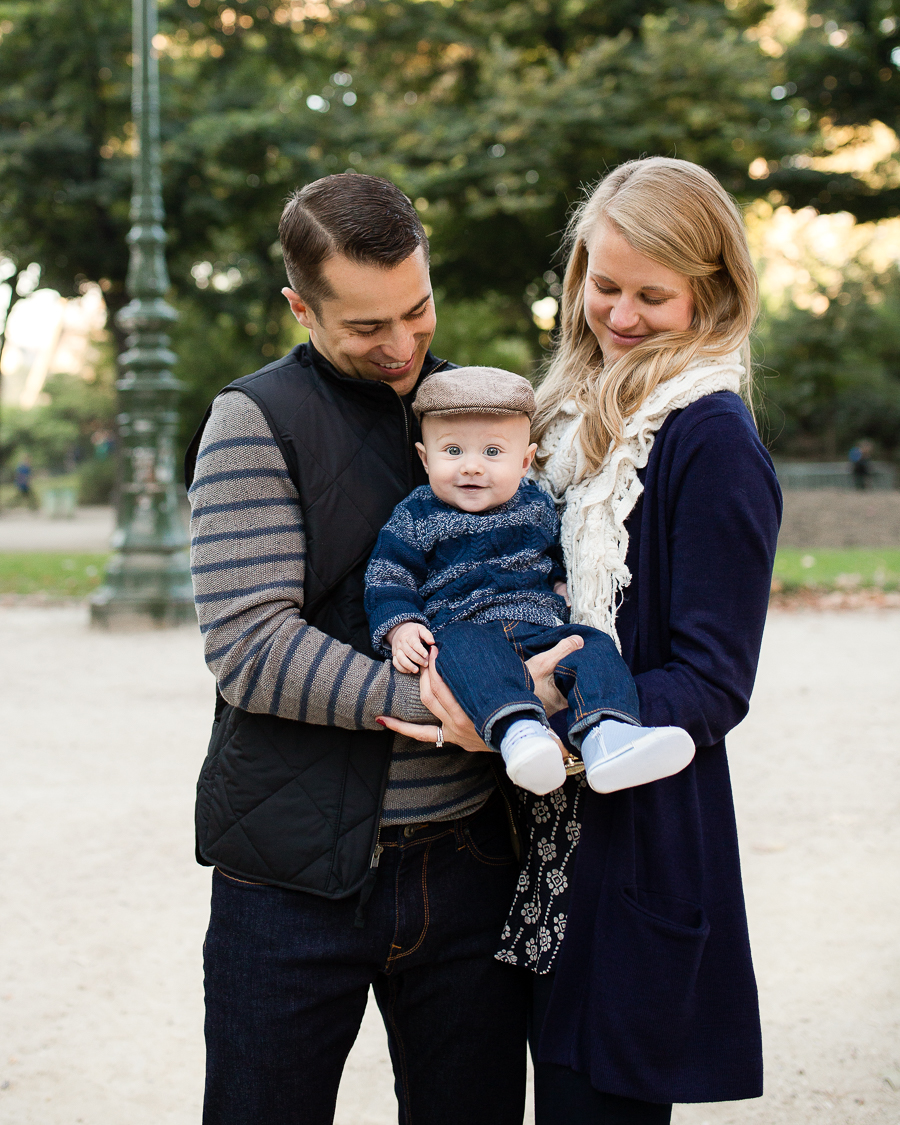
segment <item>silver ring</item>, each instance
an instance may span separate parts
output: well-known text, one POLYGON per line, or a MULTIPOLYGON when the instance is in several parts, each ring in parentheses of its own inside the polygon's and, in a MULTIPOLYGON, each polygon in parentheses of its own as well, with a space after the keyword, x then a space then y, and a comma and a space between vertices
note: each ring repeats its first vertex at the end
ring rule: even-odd
POLYGON ((438 726, 437 731, 437 735, 435 743, 437 749, 443 748, 444 744, 444 735, 442 726, 438 726))

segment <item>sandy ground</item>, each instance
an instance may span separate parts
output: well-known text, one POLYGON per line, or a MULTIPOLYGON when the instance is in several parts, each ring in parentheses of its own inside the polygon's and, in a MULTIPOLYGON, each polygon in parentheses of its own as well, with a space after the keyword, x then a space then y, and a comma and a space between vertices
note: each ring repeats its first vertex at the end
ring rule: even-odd
MULTIPOLYGON (((843 490, 788 491, 784 495, 784 517, 779 541, 781 546, 806 548, 867 546, 874 547, 900 546, 900 491, 868 492, 861 493, 843 490)), ((114 525, 114 510, 107 507, 77 508, 72 519, 49 519, 46 515, 21 508, 6 509, 0 512, 0 551, 66 551, 103 552, 107 550, 114 525)))
POLYGON ((40 513, 21 508, 5 509, 0 514, 0 551, 66 551, 90 553, 108 552, 110 539, 114 526, 114 512, 111 507, 78 507, 71 519, 51 519, 40 513))
MULTIPOLYGON (((125 636, 89 632, 84 609, 0 609, 0 960, 0 1121, 5 1125, 194 1125, 199 1121, 203 1058, 200 954, 210 874, 193 863, 191 828, 193 787, 205 746, 212 703, 212 682, 201 661, 199 638, 192 629, 125 636)), ((677 1125, 846 1125, 900 1125, 900 984, 897 953, 900 924, 900 612, 859 612, 774 614, 770 619, 752 714, 730 741, 753 941, 761 989, 767 1064, 767 1095, 759 1102, 676 1108, 677 1125)), ((397 1120, 383 1032, 371 1005, 345 1075, 337 1118, 339 1125, 382 1125, 397 1120)))

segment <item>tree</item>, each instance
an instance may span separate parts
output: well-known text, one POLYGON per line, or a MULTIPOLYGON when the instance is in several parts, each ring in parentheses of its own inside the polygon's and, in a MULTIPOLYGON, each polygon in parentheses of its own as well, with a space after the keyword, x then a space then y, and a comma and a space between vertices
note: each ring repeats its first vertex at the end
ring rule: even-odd
POLYGON ((894 458, 900 449, 900 272, 896 266, 883 275, 848 277, 837 295, 820 314, 788 304, 779 315, 771 315, 765 320, 758 350, 763 366, 765 430, 771 446, 778 452, 802 456, 841 457, 860 437, 873 440, 883 454, 894 458))
MULTIPOLYGON (((317 38, 267 15, 259 23, 244 15, 229 23, 221 3, 162 0, 160 49, 166 54, 163 108, 164 181, 173 299, 183 314, 175 336, 183 357, 178 371, 188 386, 187 432, 208 398, 234 375, 258 365, 259 355, 278 351, 284 323, 280 256, 272 252, 274 220, 290 187, 325 173, 329 164, 316 147, 323 135, 321 118, 305 107, 297 114, 298 74, 312 70, 317 38)), ((86 280, 99 281, 112 314, 125 304, 133 131, 130 116, 130 6, 118 0, 0 0, 0 175, 0 244, 15 261, 41 263, 44 284, 72 296, 86 280)), ((112 315, 109 319, 121 353, 125 343, 112 315)))
MULTIPOLYGON (((746 174, 754 158, 784 163, 807 143, 806 128, 769 97, 778 66, 744 34, 768 9, 762 4, 604 0, 351 0, 160 0, 164 185, 173 298, 182 315, 174 335, 185 392, 184 436, 216 389, 299 338, 279 291, 285 280, 274 231, 284 197, 298 184, 347 167, 391 176, 415 199, 432 234, 435 279, 449 302, 461 302, 487 344, 496 337, 524 339, 526 355, 539 346, 528 305, 559 285, 552 266, 566 212, 584 184, 618 161, 650 152, 686 156, 709 166, 744 199, 771 190, 746 174), (486 302, 473 316, 471 301, 486 302)), ((70 295, 87 279, 101 283, 113 314, 124 302, 131 148, 129 6, 118 0, 0 0, 0 247, 19 262, 40 262, 46 283, 70 295)))
POLYGON ((112 312, 123 304, 130 167, 126 159, 106 159, 110 137, 125 136, 130 114, 130 87, 124 61, 130 48, 130 28, 119 0, 48 0, 47 4, 15 0, 0 4, 0 85, 0 164, 3 186, 0 196, 0 243, 8 256, 21 265, 36 261, 41 267, 43 283, 67 296, 78 294, 81 281, 100 281, 112 312))
POLYGON ((540 292, 552 263, 566 213, 582 189, 607 167, 648 152, 689 157, 710 167, 731 190, 747 198, 763 191, 747 174, 754 157, 780 158, 804 145, 804 129, 781 114, 771 100, 772 62, 741 35, 748 22, 761 14, 761 6, 733 12, 723 6, 702 4, 613 6, 596 3, 501 4, 493 0, 468 0, 458 3, 385 4, 376 1, 357 4, 344 34, 350 48, 345 64, 365 105, 349 137, 360 165, 392 177, 427 207, 426 219, 433 232, 435 276, 453 298, 496 290, 519 302, 527 285, 540 292))
MULTIPOLYGON (((867 126, 874 121, 882 122, 896 131, 900 125, 900 13, 892 0, 841 0, 816 5, 801 33, 781 59, 781 78, 772 93, 787 110, 796 107, 810 114, 825 131, 811 155, 828 155, 823 141, 834 126, 867 126)), ((849 211, 862 221, 871 221, 900 214, 900 188, 893 168, 875 169, 872 174, 828 172, 811 167, 808 154, 797 154, 771 166, 766 185, 780 192, 785 203, 794 208, 811 205, 823 212, 849 211)))

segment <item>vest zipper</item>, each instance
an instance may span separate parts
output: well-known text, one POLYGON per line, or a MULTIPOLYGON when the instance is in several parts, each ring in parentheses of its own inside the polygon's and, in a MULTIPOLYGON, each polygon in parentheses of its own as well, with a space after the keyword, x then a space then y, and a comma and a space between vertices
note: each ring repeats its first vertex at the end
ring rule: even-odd
MULTIPOLYGON (((403 416, 408 456, 409 479, 411 485, 414 479, 415 452, 412 444, 408 411, 401 395, 391 386, 391 388, 397 396, 403 416)), ((447 360, 442 360, 423 377, 426 378, 446 365, 447 360)))
POLYGON ((380 843, 376 842, 371 859, 368 871, 360 890, 357 909, 354 920, 354 928, 363 928, 365 919, 365 908, 373 890, 381 855, 384 849, 380 843))

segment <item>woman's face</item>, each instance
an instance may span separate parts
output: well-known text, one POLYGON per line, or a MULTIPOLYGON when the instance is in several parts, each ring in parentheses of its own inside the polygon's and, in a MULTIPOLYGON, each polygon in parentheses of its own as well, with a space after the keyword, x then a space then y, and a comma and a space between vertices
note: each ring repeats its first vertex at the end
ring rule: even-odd
POLYGON ((633 248, 610 223, 601 220, 587 241, 588 263, 585 285, 584 310, 587 323, 597 339, 606 363, 619 359, 643 339, 666 331, 685 331, 691 326, 694 309, 689 278, 653 261, 633 248))

